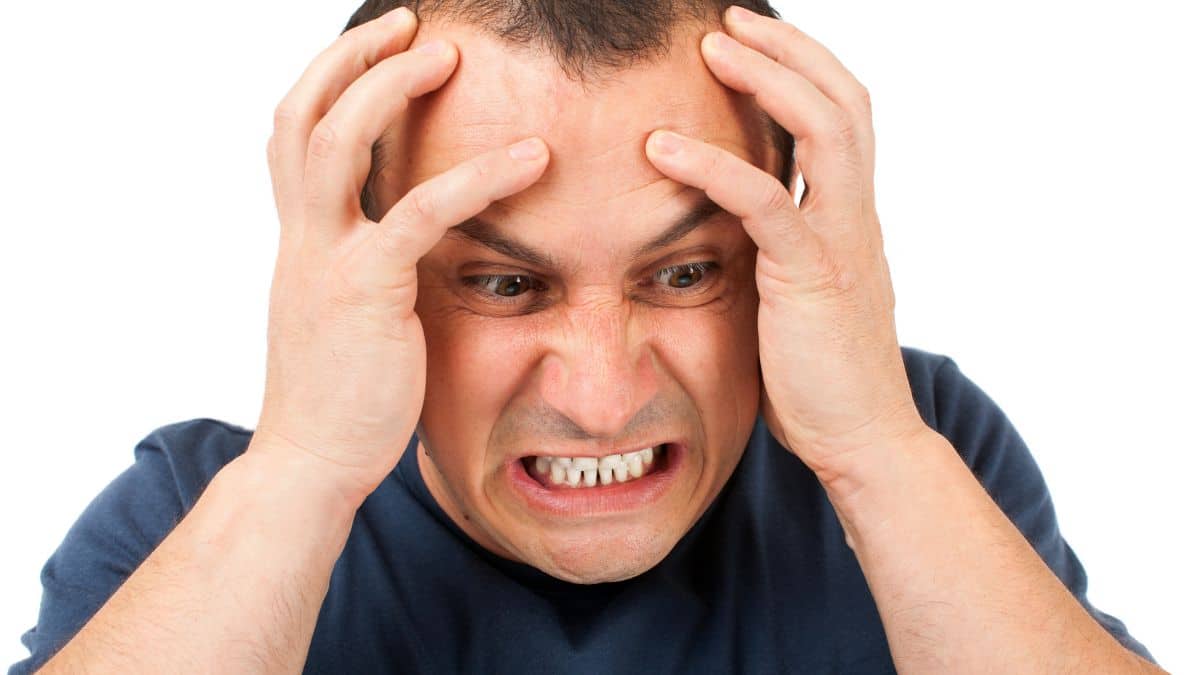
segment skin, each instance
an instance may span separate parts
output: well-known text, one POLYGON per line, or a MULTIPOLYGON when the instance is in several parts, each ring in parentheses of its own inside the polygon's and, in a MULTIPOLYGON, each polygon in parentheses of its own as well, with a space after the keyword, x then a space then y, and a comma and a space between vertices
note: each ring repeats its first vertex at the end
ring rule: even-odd
POLYGON ((489 206, 479 217, 494 226, 497 235, 537 248, 555 264, 533 266, 451 232, 420 260, 417 311, 426 335, 429 374, 420 424, 419 468, 435 499, 464 531, 491 551, 569 581, 587 583, 625 579, 643 572, 663 559, 719 493, 740 458, 757 415, 759 387, 755 324, 754 245, 736 218, 720 211, 679 241, 639 255, 638 248, 661 233, 704 196, 700 191, 667 178, 648 161, 643 147, 651 131, 666 126, 706 140, 769 171, 779 172, 781 159, 769 143, 759 113, 749 98, 725 87, 705 68, 699 48, 700 26, 680 26, 666 58, 583 83, 569 79, 547 53, 514 54, 512 47, 461 24, 425 23, 414 42, 416 46, 440 38, 458 44, 458 67, 442 88, 412 104, 383 139, 397 154, 382 174, 377 196, 386 209, 416 184, 484 150, 535 134, 549 145, 552 161, 531 187, 489 206), (525 506, 506 475, 506 463, 523 455, 608 454, 647 438, 679 440, 687 445, 684 468, 665 495, 649 507, 602 517, 590 513, 546 515, 525 506), (510 298, 465 282, 467 276, 485 275, 526 275, 540 285, 510 298), (669 266, 716 261, 691 288, 672 288, 658 271, 669 266))
MULTIPOLYGON (((448 83, 460 53, 448 41, 410 49, 418 27, 412 13, 400 9, 348 32, 315 59, 277 109, 268 155, 280 225, 280 251, 272 286, 266 390, 260 420, 246 452, 221 469, 186 516, 41 672, 300 672, 337 561, 359 506, 395 466, 425 407, 419 465, 443 507, 464 525, 474 509, 480 543, 567 577, 618 578, 653 562, 719 488, 746 437, 753 405, 732 413, 714 408, 717 370, 737 402, 754 400, 744 309, 757 288, 757 349, 763 375, 760 401, 771 432, 820 478, 875 599, 898 673, 1164 673, 1126 650, 1090 617, 986 493, 946 439, 922 424, 912 403, 894 330, 892 293, 873 196, 873 138, 867 92, 826 48, 786 23, 729 10, 723 29, 702 39, 703 65, 726 87, 752 100, 793 134, 806 190, 801 203, 764 168, 734 97, 710 86, 684 43, 675 58, 626 75, 642 85, 615 98, 601 90, 588 93, 601 107, 580 106, 582 95, 543 71, 545 87, 516 90, 549 106, 514 119, 528 128, 478 124, 458 136, 464 147, 411 152, 393 167, 419 163, 411 179, 389 178, 391 206, 377 223, 360 212, 358 197, 370 168, 370 147, 418 99, 448 83), (522 526, 493 474, 504 454, 574 425, 570 440, 601 445, 623 439, 650 419, 688 441, 690 462, 657 514, 666 522, 654 528, 622 518, 606 546, 628 555, 616 564, 595 559, 595 533, 575 536, 557 520, 522 526), (697 233, 699 249, 753 257, 753 284, 738 263, 712 304, 665 308, 634 282, 660 263, 617 265, 631 241, 674 217, 700 190, 735 219, 697 233), (548 306, 524 315, 500 317, 463 297, 457 262, 482 256, 444 238, 451 227, 484 212, 562 258, 548 306), (644 169, 628 136, 596 137, 589 110, 631 114, 621 125, 665 180, 644 169), (693 100, 708 87, 705 109, 668 104, 693 100), (546 134, 510 144, 497 132, 546 134), (588 172, 589 162, 618 162, 618 170, 588 172), (449 426, 452 400, 471 412, 449 426), (482 385, 466 400, 454 383, 482 385), (648 131, 647 124, 665 125, 683 135, 648 131), (404 192, 405 182, 445 168, 404 192), (583 350, 584 332, 603 349, 583 350)), ((431 101, 428 110, 413 109, 413 126, 436 134, 438 118, 458 114, 431 101)), ((511 55, 513 82, 545 64, 511 55)))

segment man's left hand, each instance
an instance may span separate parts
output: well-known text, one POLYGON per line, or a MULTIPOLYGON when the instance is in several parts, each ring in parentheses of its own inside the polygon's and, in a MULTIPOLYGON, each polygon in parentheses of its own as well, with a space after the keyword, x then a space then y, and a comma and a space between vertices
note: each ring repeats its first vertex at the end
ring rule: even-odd
POLYGON ((846 473, 861 449, 894 446, 930 432, 915 407, 894 328, 894 297, 875 206, 873 185, 874 141, 868 92, 825 47, 787 23, 732 7, 724 16, 728 33, 710 32, 701 42, 702 55, 712 73, 726 86, 754 97, 760 107, 796 138, 795 163, 807 186, 798 206, 791 192, 776 178, 730 152, 704 142, 659 129, 647 141, 647 158, 667 177, 702 190, 722 208, 738 217, 757 246, 756 279, 759 295, 759 351, 763 382, 763 412, 771 432, 816 473, 826 487, 846 473))

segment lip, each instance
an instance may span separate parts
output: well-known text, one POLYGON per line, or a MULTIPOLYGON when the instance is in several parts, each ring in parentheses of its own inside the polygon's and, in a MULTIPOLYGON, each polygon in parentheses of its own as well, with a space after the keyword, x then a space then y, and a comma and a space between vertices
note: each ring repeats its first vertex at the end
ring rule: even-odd
MULTIPOLYGON (((577 452, 557 450, 552 453, 546 453, 546 456, 573 458, 580 457, 602 457, 613 454, 624 454, 639 451, 646 448, 656 448, 662 445, 679 445, 679 441, 659 440, 655 442, 648 441, 640 445, 635 445, 631 444, 623 449, 617 449, 600 452, 592 451, 585 449, 577 452)), ((518 457, 518 460, 537 455, 524 454, 518 457)))
MULTIPOLYGON (((667 442, 664 456, 665 464, 644 477, 627 482, 593 487, 549 489, 529 475, 521 459, 517 458, 508 463, 508 477, 515 491, 530 510, 549 517, 568 518, 590 518, 639 510, 650 506, 669 490, 688 456, 686 445, 678 442, 667 442)), ((556 456, 594 456, 596 455, 554 455, 556 456)))

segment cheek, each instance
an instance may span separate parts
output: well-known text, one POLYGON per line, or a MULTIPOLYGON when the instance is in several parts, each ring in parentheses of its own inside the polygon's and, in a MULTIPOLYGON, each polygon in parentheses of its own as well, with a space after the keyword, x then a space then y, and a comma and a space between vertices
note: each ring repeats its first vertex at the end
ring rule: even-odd
POLYGON ((714 442, 729 433, 733 427, 741 429, 752 423, 755 414, 759 385, 757 342, 757 296, 751 283, 742 286, 720 310, 703 307, 662 313, 654 323, 656 349, 664 365, 685 390, 701 413, 706 432, 714 442))
POLYGON ((465 477, 469 486, 481 485, 486 471, 497 469, 486 455, 495 425, 506 406, 519 392, 533 359, 526 330, 520 329, 520 322, 475 316, 448 302, 433 310, 438 293, 426 293, 429 305, 425 307, 418 300, 418 310, 425 336, 427 355, 426 389, 421 419, 423 429, 439 452, 439 464, 456 475, 465 477))

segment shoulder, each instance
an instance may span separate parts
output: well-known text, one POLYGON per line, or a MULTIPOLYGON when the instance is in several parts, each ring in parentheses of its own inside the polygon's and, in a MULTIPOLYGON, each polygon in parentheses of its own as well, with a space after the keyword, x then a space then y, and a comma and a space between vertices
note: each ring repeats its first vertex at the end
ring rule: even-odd
POLYGON ((134 462, 112 480, 85 508, 43 567, 41 575, 43 593, 36 625, 21 637, 31 656, 11 668, 12 673, 32 672, 63 646, 150 554, 193 505, 210 480, 222 467, 244 451, 252 434, 249 430, 218 420, 199 418, 160 426, 149 433, 134 447, 134 462))
MULTIPOLYGON (((927 424, 951 441, 965 461, 974 468, 979 468, 979 463, 997 459, 1003 455, 1027 455, 1023 441, 1000 406, 977 384, 966 375, 952 357, 911 347, 902 347, 902 354, 914 400, 920 414, 927 424), (1017 453, 1004 453, 1003 448, 1021 448, 1017 453)), ((1018 460, 1009 456, 1010 461, 1018 460)))
POLYGON ((964 374, 954 360, 946 356, 911 348, 902 348, 915 402, 925 422, 949 441, 992 498, 1044 557, 1050 554, 1049 549, 1060 546, 1056 521, 1047 485, 1031 451, 1004 411, 983 389, 964 374))
POLYGON ((938 427, 940 409, 945 407, 946 399, 954 395, 953 386, 947 386, 946 375, 953 379, 961 376, 956 363, 949 356, 908 346, 901 346, 902 357, 914 399, 920 413, 925 422, 934 428, 938 427))
POLYGON ((147 434, 134 449, 135 465, 146 465, 161 478, 167 478, 176 491, 185 510, 190 508, 213 477, 227 464, 245 451, 253 434, 252 430, 227 422, 210 418, 196 418, 160 426, 147 434))
POLYGON ((193 506, 210 481, 226 464, 244 451, 251 435, 250 431, 218 420, 200 418, 160 426, 149 433, 134 446, 134 462, 112 480, 92 501, 70 529, 50 565, 74 555, 93 556, 99 551, 105 551, 122 562, 118 566, 131 572, 193 506))
POLYGON ((241 454, 253 433, 252 430, 227 422, 211 418, 195 418, 188 420, 171 423, 156 428, 144 437, 138 446, 147 445, 173 452, 183 451, 198 456, 205 456, 209 459, 225 458, 226 462, 241 454))

